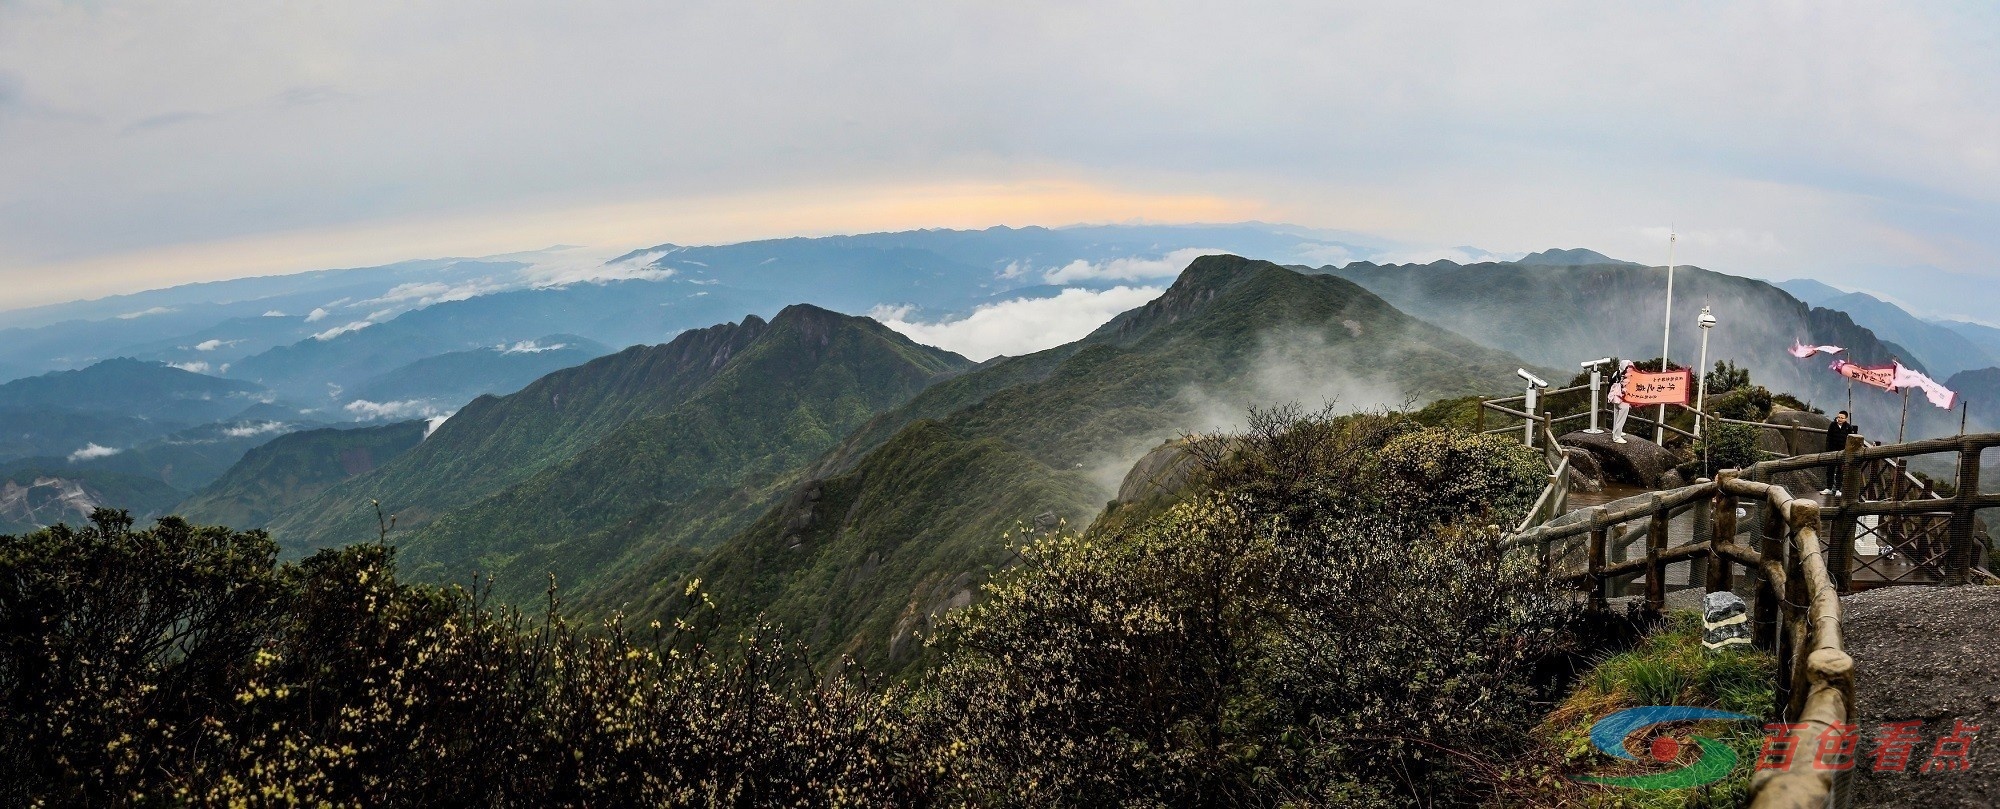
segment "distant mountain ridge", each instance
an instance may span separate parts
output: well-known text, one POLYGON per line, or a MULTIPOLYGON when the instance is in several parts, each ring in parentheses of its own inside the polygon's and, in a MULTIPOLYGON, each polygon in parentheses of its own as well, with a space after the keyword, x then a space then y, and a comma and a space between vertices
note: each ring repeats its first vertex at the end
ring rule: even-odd
POLYGON ((1941 378, 1966 370, 2000 365, 2000 354, 1947 323, 1937 323, 1920 319, 1897 305, 1862 292, 1846 292, 1810 279, 1797 279, 1778 283, 1778 287, 1815 306, 1844 312, 1884 340, 1893 342, 1913 354, 1904 360, 1913 360, 1941 378))
POLYGON ((1550 249, 1533 253, 1511 263, 1533 266, 1578 266, 1605 265, 1646 266, 1640 263, 1614 259, 1592 250, 1580 248, 1550 249))
MULTIPOLYGON (((1485 344, 1516 352, 1528 360, 1548 366, 1575 368, 1583 360, 1609 355, 1643 358, 1659 356, 1666 281, 1664 269, 1617 264, 1566 267, 1487 263, 1478 264, 1380 265, 1361 262, 1320 270, 1353 280, 1408 312, 1485 344)), ((1682 266, 1676 271, 1672 360, 1690 366, 1698 360, 1702 335, 1696 324, 1701 307, 1709 305, 1719 322, 1710 335, 1709 362, 1727 359, 1749 368, 1759 383, 1795 394, 1829 410, 1846 408, 1846 380, 1828 371, 1824 360, 1799 360, 1784 352, 1795 340, 1845 346, 1852 360, 1870 365, 1901 357, 1915 366, 1917 354, 1862 327, 1843 311, 1810 306, 1766 282, 1682 266)), ((1866 431, 1876 434, 1898 421, 1899 401, 1857 394, 1854 403, 1866 431)), ((1943 429, 1941 420, 1924 429, 1943 429)))

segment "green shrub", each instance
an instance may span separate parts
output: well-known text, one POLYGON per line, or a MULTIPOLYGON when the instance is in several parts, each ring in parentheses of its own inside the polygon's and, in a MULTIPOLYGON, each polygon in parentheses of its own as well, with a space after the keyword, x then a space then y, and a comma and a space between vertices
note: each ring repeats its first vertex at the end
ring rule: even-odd
POLYGON ((1747 468, 1761 459, 1761 453, 1758 447, 1758 428, 1752 426, 1717 422, 1711 422, 1705 427, 1703 436, 1695 447, 1696 465, 1703 476, 1713 477, 1718 470, 1733 468, 1741 469, 1747 468))
POLYGON ((939 787, 948 801, 994 806, 1223 805, 1343 806, 1476 803, 1489 789, 1486 762, 1520 748, 1533 710, 1533 665, 1565 641, 1571 606, 1519 560, 1505 561, 1477 528, 1478 500, 1525 501, 1536 483, 1510 451, 1454 432, 1414 430, 1383 419, 1303 420, 1295 413, 1263 414, 1211 480, 1212 489, 1142 525, 1086 535, 1058 534, 1023 546, 1018 565, 989 583, 984 601, 951 616, 941 639, 947 663, 921 684, 913 714, 927 722, 913 736, 927 740, 926 767, 946 774, 939 787), (1467 479, 1431 500, 1405 498, 1398 487, 1438 478, 1434 464, 1463 463, 1467 479))

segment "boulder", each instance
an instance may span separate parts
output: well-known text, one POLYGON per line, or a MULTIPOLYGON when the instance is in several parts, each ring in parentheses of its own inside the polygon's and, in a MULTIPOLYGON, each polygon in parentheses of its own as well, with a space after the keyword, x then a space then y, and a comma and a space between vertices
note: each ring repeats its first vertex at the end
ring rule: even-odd
POLYGON ((1679 459, 1671 452, 1648 440, 1627 434, 1627 442, 1622 444, 1614 442, 1609 432, 1593 434, 1577 431, 1558 438, 1563 447, 1580 449, 1594 456, 1606 480, 1649 488, 1658 488, 1664 475, 1678 465, 1679 459))
POLYGON ((1196 448, 1209 455, 1223 455, 1233 449, 1231 445, 1217 443, 1224 439, 1203 437, 1195 438, 1183 437, 1165 441, 1141 457, 1128 472, 1121 483, 1116 497, 1119 502, 1130 503, 1139 502, 1158 495, 1172 494, 1186 486, 1190 477, 1200 466, 1196 448), (1197 448, 1193 442, 1204 442, 1209 446, 1197 448))
POLYGON ((1605 477, 1602 468, 1593 454, 1581 448, 1565 446, 1563 451, 1570 464, 1572 490, 1591 492, 1601 492, 1605 477))
POLYGON ((1602 491, 1602 480, 1590 477, 1572 465, 1568 473, 1568 487, 1571 492, 1597 493, 1602 491))
POLYGON ((1790 431, 1761 431, 1768 433, 1782 433, 1786 442, 1784 447, 1772 447, 1789 455, 1811 454, 1824 451, 1824 432, 1831 423, 1830 416, 1789 408, 1781 405, 1774 407, 1770 416, 1766 419, 1767 423, 1806 428, 1812 432, 1790 431))

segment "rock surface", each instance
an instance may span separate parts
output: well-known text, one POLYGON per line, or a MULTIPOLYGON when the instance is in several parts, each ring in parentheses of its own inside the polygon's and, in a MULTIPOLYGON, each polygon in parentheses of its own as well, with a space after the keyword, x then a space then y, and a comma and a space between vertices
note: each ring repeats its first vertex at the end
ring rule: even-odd
POLYGON ((1677 465, 1678 459, 1673 453, 1648 440, 1627 434, 1627 442, 1622 444, 1614 442, 1609 433, 1592 434, 1576 430, 1557 439, 1563 446, 1581 449, 1595 456, 1606 480, 1649 488, 1657 488, 1665 474, 1677 465))
POLYGON ((2000 586, 1937 587, 1902 586, 1875 589, 1842 599, 1844 639, 1855 664, 1857 716, 1864 752, 1855 770, 1853 807, 2000 807, 2000 713, 2000 622, 2000 586), (1913 755, 1907 773, 1874 773, 1869 755, 1883 722, 1920 720, 1923 741, 1913 755), (1971 746, 1969 771, 1921 773, 1938 740, 1952 734, 1956 720, 1981 727, 1971 746))
POLYGON ((1571 475, 1571 486, 1573 491, 1600 492, 1606 477, 1595 455, 1584 449, 1565 445, 1563 452, 1570 463, 1571 475))
MULTIPOLYGON (((1812 432, 1764 430, 1760 433, 1772 434, 1777 440, 1771 441, 1770 449, 1791 455, 1810 454, 1824 451, 1824 432, 1831 422, 1829 416, 1778 406, 1766 420, 1767 423, 1806 428, 1812 432)), ((1764 448, 1766 441, 1760 440, 1760 448, 1764 448)))

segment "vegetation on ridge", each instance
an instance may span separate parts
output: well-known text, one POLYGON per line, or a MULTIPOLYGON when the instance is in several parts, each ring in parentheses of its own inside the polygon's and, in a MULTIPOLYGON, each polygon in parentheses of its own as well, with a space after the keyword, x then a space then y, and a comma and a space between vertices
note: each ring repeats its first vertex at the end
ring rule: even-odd
POLYGON ((952 616, 932 647, 942 665, 907 684, 876 686, 837 671, 811 672, 791 649, 753 630, 720 659, 684 631, 639 644, 617 619, 581 632, 552 608, 539 623, 491 608, 473 591, 398 581, 392 549, 369 543, 280 564, 268 537, 165 520, 140 532, 118 513, 100 512, 96 527, 0 538, 0 791, 7 802, 555 805, 1292 805, 1470 805, 1493 793, 1494 762, 1525 748, 1539 662, 1566 647, 1572 606, 1523 564, 1496 553, 1487 521, 1517 513, 1535 493, 1534 454, 1505 440, 1445 433, 1396 416, 1331 419, 1282 412, 1259 415, 1237 451, 1202 470, 1180 505, 1115 533, 1052 532, 1021 547, 1021 562, 987 585, 987 601, 952 616), (1433 480, 1445 462, 1465 486, 1415 508, 1395 487, 1433 480))

